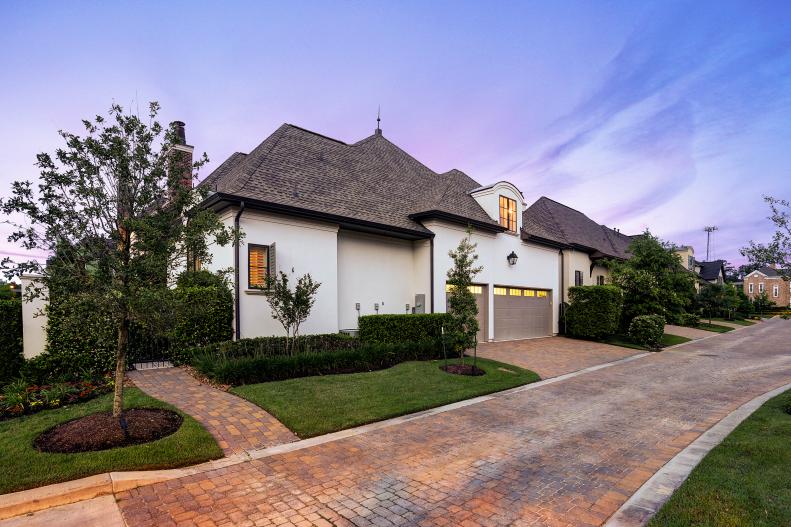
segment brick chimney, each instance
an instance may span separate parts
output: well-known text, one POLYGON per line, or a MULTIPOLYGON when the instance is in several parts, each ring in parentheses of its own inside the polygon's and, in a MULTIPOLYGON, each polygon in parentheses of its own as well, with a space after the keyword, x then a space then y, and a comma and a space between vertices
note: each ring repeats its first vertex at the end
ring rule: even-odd
POLYGON ((175 128, 176 136, 176 141, 171 152, 175 157, 176 168, 181 172, 182 176, 179 181, 181 185, 189 189, 193 188, 192 167, 194 146, 186 144, 185 123, 180 121, 175 121, 170 125, 175 128))

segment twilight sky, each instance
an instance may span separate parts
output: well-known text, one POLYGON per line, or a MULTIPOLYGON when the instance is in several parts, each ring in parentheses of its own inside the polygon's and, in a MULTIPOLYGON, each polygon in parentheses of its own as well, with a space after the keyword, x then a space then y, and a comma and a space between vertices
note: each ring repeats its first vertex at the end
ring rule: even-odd
MULTIPOLYGON (((705 258, 705 225, 718 225, 712 255, 740 263, 739 248, 749 240, 767 241, 773 231, 762 194, 791 199, 791 1, 636 2, 632 1, 526 2, 129 2, 0 2, 0 195, 6 196, 13 179, 36 179, 35 154, 59 146, 58 128, 80 132, 80 119, 103 113, 114 100, 127 107, 144 109, 150 99, 163 105, 162 121, 185 120, 188 142, 212 159, 205 175, 234 151, 248 152, 285 121, 352 143, 371 134, 379 104, 385 136, 437 172, 460 168, 482 184, 507 179, 522 189, 529 204, 543 194, 580 210, 596 220, 631 234, 648 227, 662 238, 694 246, 698 257, 705 258)), ((5 241, 8 230, 0 224, 0 257, 24 252, 5 241)))

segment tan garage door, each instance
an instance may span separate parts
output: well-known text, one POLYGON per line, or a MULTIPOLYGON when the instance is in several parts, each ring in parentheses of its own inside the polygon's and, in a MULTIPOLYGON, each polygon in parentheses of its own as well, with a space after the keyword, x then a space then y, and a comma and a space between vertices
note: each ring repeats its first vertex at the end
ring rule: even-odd
MULTIPOLYGON (((477 318, 479 325, 479 330, 477 334, 478 343, 487 342, 488 314, 488 289, 486 285, 472 285, 469 288, 476 298, 476 302, 478 309, 478 314, 477 318)), ((446 293, 450 291, 451 287, 450 285, 446 284, 446 293)), ((446 296, 446 311, 447 309, 447 294, 446 296)))
POLYGON ((552 334, 552 308, 551 291, 523 288, 494 286, 494 340, 509 340, 545 336, 552 334))

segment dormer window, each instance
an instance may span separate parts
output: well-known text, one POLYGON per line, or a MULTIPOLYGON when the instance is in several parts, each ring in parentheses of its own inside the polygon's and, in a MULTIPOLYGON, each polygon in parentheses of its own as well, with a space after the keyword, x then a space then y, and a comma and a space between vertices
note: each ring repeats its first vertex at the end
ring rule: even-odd
POLYGON ((509 232, 516 233, 517 229, 517 211, 516 200, 501 195, 499 198, 499 208, 500 218, 499 222, 501 226, 505 227, 509 232))

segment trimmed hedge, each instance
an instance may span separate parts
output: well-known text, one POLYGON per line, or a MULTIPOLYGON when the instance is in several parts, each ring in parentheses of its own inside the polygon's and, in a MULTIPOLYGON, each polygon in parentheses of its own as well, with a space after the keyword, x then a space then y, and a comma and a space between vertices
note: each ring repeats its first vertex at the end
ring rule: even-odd
POLYGON ((618 330, 623 304, 623 293, 619 287, 608 285, 599 285, 595 286, 577 286, 569 288, 570 305, 565 309, 566 332, 573 337, 599 340, 615 334, 618 330))
POLYGON ((22 317, 22 302, 16 299, 0 299, 0 386, 16 377, 23 362, 22 317))
POLYGON ((434 313, 430 314, 397 314, 367 315, 359 318, 359 337, 362 342, 369 343, 386 343, 417 342, 441 338, 442 334, 441 329, 443 325, 447 326, 451 317, 446 313, 434 313))
POLYGON ((440 340, 428 340, 415 343, 404 342, 395 344, 369 343, 354 349, 308 353, 299 353, 294 355, 229 357, 211 353, 195 356, 192 363, 199 372, 220 383, 234 385, 248 384, 311 376, 360 372, 384 369, 406 361, 438 359, 442 357, 442 346, 440 340))
POLYGON ((681 313, 678 317, 679 324, 683 326, 692 327, 696 327, 700 325, 700 315, 693 313, 681 313))
POLYGON ((633 318, 629 326, 629 335, 632 340, 637 343, 654 349, 658 349, 664 332, 665 318, 661 315, 641 315, 633 318))
POLYGON ((206 345, 231 339, 233 335, 232 323, 233 319, 233 297, 231 292, 226 288, 211 286, 193 286, 182 288, 177 288, 173 292, 176 303, 176 318, 173 323, 171 339, 171 346, 175 349, 180 349, 185 347, 206 345))
MULTIPOLYGON (((171 355, 171 360, 178 364, 190 364, 196 356, 214 355, 225 358, 254 357, 258 358, 288 355, 286 348, 286 337, 278 337, 272 336, 241 339, 237 341, 230 340, 206 345, 175 350, 171 355)), ((339 334, 320 334, 299 336, 293 348, 294 354, 328 352, 355 349, 360 345, 359 339, 348 335, 337 333, 339 334)))

